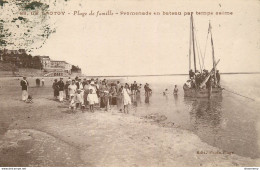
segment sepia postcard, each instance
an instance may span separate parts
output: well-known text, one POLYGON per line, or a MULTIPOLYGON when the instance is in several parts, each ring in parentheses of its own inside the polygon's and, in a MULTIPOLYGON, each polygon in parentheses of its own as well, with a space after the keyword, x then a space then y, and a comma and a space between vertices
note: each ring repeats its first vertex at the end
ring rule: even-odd
POLYGON ((260 8, 260 0, 117 0, 0 0, 0 169, 5 170, 18 169, 22 170, 39 167, 75 167, 198 167, 238 167, 249 170, 256 169, 260 166, 260 8))

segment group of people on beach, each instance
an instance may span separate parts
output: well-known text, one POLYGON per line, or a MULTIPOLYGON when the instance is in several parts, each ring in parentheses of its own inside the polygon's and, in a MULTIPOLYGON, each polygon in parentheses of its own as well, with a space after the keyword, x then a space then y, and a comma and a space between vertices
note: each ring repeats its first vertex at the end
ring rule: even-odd
MULTIPOLYGON (((106 79, 102 80, 92 78, 92 79, 83 78, 83 82, 79 77, 72 79, 69 77, 65 83, 62 77, 60 80, 55 79, 52 86, 54 93, 55 99, 59 99, 60 102, 63 102, 64 98, 70 102, 69 108, 73 110, 79 108, 82 110, 86 109, 88 105, 91 112, 94 112, 94 106, 97 106, 108 111, 109 108, 116 106, 120 108, 123 103, 125 113, 129 113, 129 106, 131 103, 131 95, 136 96, 140 95, 142 84, 138 85, 136 81, 130 85, 126 82, 123 86, 118 80, 116 83, 110 82, 106 79), (64 94, 65 91, 65 96, 64 94)), ((152 90, 149 88, 149 84, 146 84, 144 88, 146 95, 150 94, 152 90)))
POLYGON ((190 88, 197 89, 201 88, 204 89, 209 89, 213 87, 220 87, 220 75, 219 70, 216 70, 216 77, 212 75, 215 75, 214 70, 210 72, 204 68, 202 72, 201 72, 197 70, 194 73, 192 69, 189 72, 189 80, 184 84, 183 88, 186 89, 190 88), (207 80, 206 81, 206 82, 203 81, 207 80))

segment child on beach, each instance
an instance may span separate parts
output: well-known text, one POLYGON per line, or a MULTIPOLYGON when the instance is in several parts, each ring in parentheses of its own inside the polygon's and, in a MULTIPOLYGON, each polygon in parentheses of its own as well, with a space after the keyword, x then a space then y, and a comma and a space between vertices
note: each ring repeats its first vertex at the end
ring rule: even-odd
POLYGON ((90 108, 90 112, 94 112, 95 97, 96 94, 93 94, 93 90, 91 89, 89 89, 89 93, 87 97, 87 99, 89 103, 90 108))
POLYGON ((178 89, 176 84, 174 90, 173 94, 176 95, 178 94, 178 89))
POLYGON ((76 106, 76 102, 73 95, 72 97, 71 95, 71 100, 69 108, 70 109, 73 111, 75 110, 76 106))
POLYGON ((26 103, 33 103, 32 99, 33 99, 31 95, 28 95, 28 99, 27 97, 26 103))
POLYGON ((76 108, 79 108, 83 111, 85 107, 84 102, 84 101, 83 97, 81 93, 82 93, 82 91, 78 89, 75 96, 76 106, 76 108))

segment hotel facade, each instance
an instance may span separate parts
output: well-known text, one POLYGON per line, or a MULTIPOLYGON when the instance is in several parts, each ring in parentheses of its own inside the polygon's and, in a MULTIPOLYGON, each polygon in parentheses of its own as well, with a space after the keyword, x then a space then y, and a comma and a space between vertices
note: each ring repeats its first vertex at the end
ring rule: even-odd
POLYGON ((43 68, 43 69, 46 73, 47 71, 46 76, 61 76, 70 75, 71 73, 72 65, 68 63, 65 61, 51 60, 49 56, 38 56, 41 60, 41 61, 43 68))

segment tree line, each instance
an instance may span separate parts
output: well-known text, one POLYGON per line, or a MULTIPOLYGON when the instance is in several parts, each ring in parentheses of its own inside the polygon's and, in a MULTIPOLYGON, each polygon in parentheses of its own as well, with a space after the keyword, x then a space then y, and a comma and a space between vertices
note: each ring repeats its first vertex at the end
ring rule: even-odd
POLYGON ((24 53, 20 54, 14 54, 10 53, 12 54, 3 54, 1 55, 2 59, 2 62, 6 63, 10 63, 14 65, 19 68, 27 68, 42 69, 43 67, 42 62, 41 64, 41 59, 37 56, 33 56, 29 54, 24 53))

